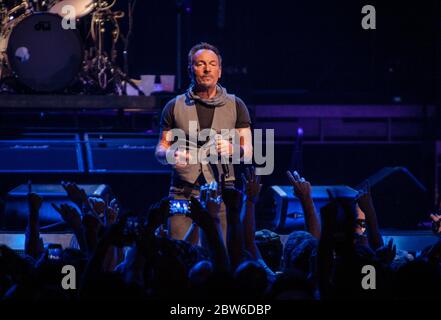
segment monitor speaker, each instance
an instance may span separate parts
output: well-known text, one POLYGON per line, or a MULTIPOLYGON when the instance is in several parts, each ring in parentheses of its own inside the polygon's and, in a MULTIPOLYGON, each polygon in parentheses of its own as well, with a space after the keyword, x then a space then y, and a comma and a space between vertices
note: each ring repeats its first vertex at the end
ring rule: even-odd
POLYGON ((32 173, 38 172, 47 173, 55 172, 72 173, 79 173, 84 172, 83 160, 81 150, 81 143, 77 134, 40 134, 35 133, 31 134, 23 134, 16 136, 4 137, 0 139, 0 172, 11 173, 19 172, 32 173))
MULTIPOLYGON (((32 191, 40 195, 43 199, 43 203, 40 212, 40 229, 48 231, 65 231, 66 227, 58 212, 52 208, 51 203, 59 205, 62 203, 71 203, 67 196, 63 187, 58 184, 36 184, 32 186, 32 191)), ((27 201, 28 185, 22 184, 9 192, 6 198, 4 211, 0 217, 0 228, 4 230, 13 231, 25 231, 29 214, 27 201)), ((104 198, 108 195, 110 198, 113 197, 112 191, 108 185, 100 184, 102 185, 79 185, 79 187, 84 189, 87 195, 104 198)))
POLYGON ((429 193, 426 187, 405 167, 385 167, 367 179, 371 188, 371 193, 374 205, 376 209, 378 221, 380 228, 413 229, 417 228, 420 223, 428 219, 428 215, 431 207, 429 193))
MULTIPOLYGON (((271 187, 271 191, 273 195, 273 208, 274 212, 273 229, 279 233, 289 233, 295 230, 300 230, 304 228, 304 217, 303 212, 299 198, 294 195, 292 186, 284 186, 276 185, 271 187)), ((319 214, 321 207, 330 201, 326 189, 331 189, 336 197, 347 197, 352 198, 356 196, 357 191, 348 186, 342 185, 331 185, 327 186, 312 186, 312 197, 317 211, 319 214)))
POLYGON ((169 167, 159 163, 155 156, 155 151, 158 140, 158 134, 120 133, 88 133, 85 136, 89 172, 96 173, 104 173, 108 172, 117 173, 167 173, 170 171, 169 167))

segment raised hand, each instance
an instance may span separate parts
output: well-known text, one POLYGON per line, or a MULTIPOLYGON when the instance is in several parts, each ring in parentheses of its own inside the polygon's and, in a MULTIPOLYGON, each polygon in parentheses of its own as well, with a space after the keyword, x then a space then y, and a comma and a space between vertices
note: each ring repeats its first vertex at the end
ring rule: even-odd
POLYGON ((113 199, 110 203, 105 212, 105 219, 106 225, 114 224, 117 220, 119 213, 120 209, 116 199, 113 199))
POLYGON ((220 221, 218 216, 222 200, 221 196, 219 194, 219 190, 217 182, 214 181, 209 184, 204 185, 201 189, 201 195, 200 200, 201 204, 207 211, 211 217, 217 221, 220 221))
POLYGON ((431 214, 430 217, 432 221, 432 229, 435 234, 440 235, 441 235, 441 215, 435 214, 431 214))
POLYGON ((369 181, 367 179, 363 184, 356 197, 356 201, 360 210, 364 213, 366 221, 366 226, 368 231, 369 245, 374 249, 382 247, 384 244, 379 228, 376 211, 374 205, 371 194, 369 181))
POLYGON ((102 221, 99 218, 99 217, 91 213, 87 213, 83 215, 82 224, 88 232, 92 232, 97 234, 101 226, 102 227, 104 225, 102 221))
POLYGON ((396 255, 396 245, 393 244, 393 239, 391 238, 388 243, 387 245, 384 245, 380 247, 375 251, 376 257, 386 264, 388 264, 392 263, 396 255))
POLYGON ((368 181, 364 182, 366 183, 363 183, 362 187, 358 192, 357 197, 356 195, 356 200, 360 208, 363 212, 368 212, 372 207, 373 209, 373 203, 370 190, 370 186, 368 181))
POLYGON ((102 199, 97 197, 89 197, 88 200, 89 205, 92 210, 97 216, 102 217, 104 216, 107 206, 106 202, 102 199))
POLYGON ((190 210, 189 217, 200 227, 204 230, 213 226, 215 221, 215 220, 210 214, 206 208, 202 205, 200 201, 193 196, 191 196, 190 201, 190 210))
POLYGON ((62 180, 61 184, 65 190, 69 199, 75 204, 82 210, 83 206, 87 206, 89 205, 88 201, 87 196, 84 189, 78 187, 76 183, 64 182, 62 180))
POLYGON ((39 220, 39 212, 41 208, 43 201, 42 197, 35 193, 29 193, 27 197, 28 198, 29 216, 31 220, 35 222, 39 220))
POLYGON ((203 230, 205 235, 207 239, 207 245, 215 263, 216 267, 222 270, 228 270, 229 266, 229 258, 225 247, 223 241, 221 228, 210 215, 207 211, 198 200, 193 196, 191 196, 190 201, 190 209, 189 217, 203 230))
POLYGON ((78 230, 82 227, 82 223, 81 216, 77 209, 74 207, 68 204, 62 204, 59 206, 55 205, 57 204, 51 203, 52 207, 57 211, 65 222, 74 230, 78 230))
MULTIPOLYGON (((293 187, 293 191, 294 195, 298 197, 302 206, 303 214, 304 212, 305 230, 309 232, 319 240, 321 232, 320 218, 317 213, 312 197, 312 189, 311 184, 299 175, 297 171, 292 171, 294 172, 287 171, 287 175, 290 182, 293 187)), ((333 208, 334 204, 328 206, 330 210, 324 209, 325 217, 322 217, 322 220, 326 220, 330 214, 332 219, 335 219, 334 214, 333 208)), ((331 190, 327 190, 333 203, 335 203, 335 197, 331 194, 331 190)))
POLYGON ((122 216, 117 222, 106 227, 103 236, 100 240, 100 242, 105 244, 106 243, 110 245, 114 245, 118 247, 122 247, 127 244, 125 242, 125 230, 127 219, 125 216, 122 216))
POLYGON ((149 210, 148 215, 146 229, 147 232, 151 232, 153 233, 160 225, 165 224, 166 224, 169 214, 170 210, 170 199, 171 198, 168 197, 164 198, 159 202, 152 205, 149 210))
POLYGON ((247 174, 242 174, 243 188, 243 192, 245 195, 245 201, 249 201, 255 204, 258 200, 260 191, 262 186, 262 184, 260 184, 261 176, 257 175, 256 176, 255 167, 251 167, 251 169, 247 168, 246 167, 245 173, 247 174))
POLYGON ((292 173, 289 171, 287 171, 287 175, 294 189, 294 193, 298 198, 302 200, 311 198, 311 184, 302 177, 299 175, 297 171, 295 171, 292 173))
POLYGON ((233 187, 226 187, 225 182, 225 177, 222 173, 221 180, 221 196, 225 204, 227 210, 227 214, 230 214, 228 213, 236 210, 239 214, 242 206, 243 196, 242 192, 238 190, 233 187))
POLYGON ((115 198, 110 201, 109 208, 110 208, 116 212, 116 214, 119 214, 120 209, 119 204, 116 198, 115 198))

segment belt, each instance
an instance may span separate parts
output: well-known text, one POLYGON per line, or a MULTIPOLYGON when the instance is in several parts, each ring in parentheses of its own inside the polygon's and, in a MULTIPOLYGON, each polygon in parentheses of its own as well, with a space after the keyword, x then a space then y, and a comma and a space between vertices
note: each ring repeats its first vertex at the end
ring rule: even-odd
POLYGON ((184 181, 176 181, 172 182, 172 187, 188 189, 200 190, 200 185, 198 184, 192 184, 188 182, 184 181))

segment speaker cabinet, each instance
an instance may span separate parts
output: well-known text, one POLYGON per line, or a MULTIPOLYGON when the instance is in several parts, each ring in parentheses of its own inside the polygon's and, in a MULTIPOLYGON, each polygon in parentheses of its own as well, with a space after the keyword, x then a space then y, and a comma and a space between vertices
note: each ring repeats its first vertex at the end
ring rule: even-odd
POLYGON ((127 173, 135 173, 139 172, 146 173, 165 173, 170 172, 170 168, 158 162, 155 156, 155 149, 158 142, 158 134, 116 133, 87 133, 85 137, 89 172, 98 173, 102 172, 127 173))
POLYGON ((417 228, 419 223, 428 219, 429 212, 431 205, 429 192, 423 184, 405 167, 385 167, 367 179, 371 187, 371 193, 377 215, 380 228, 413 229, 417 228))
MULTIPOLYGON (((40 227, 42 230, 47 229, 51 231, 64 231, 66 227, 58 212, 52 208, 51 203, 59 205, 62 203, 68 203, 72 204, 68 198, 64 189, 60 184, 36 184, 32 186, 32 191, 40 195, 43 199, 43 203, 40 212, 40 227), (55 227, 49 227, 53 225, 55 227)), ((23 184, 10 191, 7 195, 4 213, 0 217, 1 229, 12 231, 24 231, 26 227, 29 213, 27 200, 28 186, 23 184)), ((104 198, 106 195, 113 196, 109 186, 101 184, 102 185, 79 185, 79 187, 84 189, 87 195, 104 198)))
MULTIPOLYGON (((273 227, 276 232, 288 233, 294 230, 300 230, 304 228, 304 216, 300 201, 293 193, 293 186, 282 186, 276 185, 271 187, 272 195, 273 193, 274 206, 273 208, 275 215, 273 222, 273 227)), ((345 197, 352 198, 356 196, 357 191, 347 186, 341 185, 334 186, 330 185, 331 186, 312 186, 312 197, 318 214, 321 208, 329 202, 329 197, 326 189, 331 189, 334 193, 336 197, 345 197)))
POLYGON ((58 172, 63 172, 67 173, 76 172, 84 172, 83 160, 81 151, 79 135, 75 134, 23 134, 18 136, 2 137, 0 141, 0 172, 16 173, 23 172, 39 172, 43 173, 58 172))

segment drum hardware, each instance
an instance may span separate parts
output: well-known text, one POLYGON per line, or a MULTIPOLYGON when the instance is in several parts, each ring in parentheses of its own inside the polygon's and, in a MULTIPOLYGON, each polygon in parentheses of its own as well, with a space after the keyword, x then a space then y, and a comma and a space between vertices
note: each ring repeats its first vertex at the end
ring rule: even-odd
POLYGON ((132 29, 132 15, 136 1, 128 0, 129 10, 129 29, 126 36, 121 34, 118 20, 124 17, 124 11, 111 11, 117 0, 106 1, 102 0, 10 0, 6 6, 3 0, 0 5, 0 92, 6 91, 1 84, 2 80, 13 78, 20 85, 24 84, 28 88, 35 92, 56 92, 62 90, 68 90, 75 80, 83 88, 81 93, 109 93, 121 95, 126 94, 126 88, 127 82, 138 91, 140 96, 145 94, 128 76, 128 42, 132 29), (89 34, 93 44, 84 49, 85 39, 81 39, 77 30, 61 30, 61 22, 63 15, 62 9, 64 5, 72 5, 75 9, 77 19, 84 17, 85 21, 90 21, 89 34), (119 38, 124 42, 124 72, 118 67, 116 61, 118 54, 116 47, 119 38), (111 38, 110 50, 105 50, 105 38, 111 38), (36 28, 39 25, 47 28, 36 28), (51 27, 45 24, 50 23, 51 27))
MULTIPOLYGON (((112 4, 108 5, 103 1, 98 0, 97 8, 92 15, 92 20, 90 33, 94 44, 94 52, 93 57, 90 62, 86 62, 87 68, 87 72, 98 84, 102 90, 108 90, 109 86, 113 84, 114 93, 121 95, 126 93, 126 83, 129 83, 138 91, 139 95, 144 95, 143 91, 128 77, 128 75, 119 68, 116 63, 117 54, 116 45, 121 35, 118 20, 124 17, 124 12, 120 11, 112 12, 111 7, 115 4, 115 0, 112 4), (104 36, 107 31, 105 24, 106 22, 111 23, 112 27, 111 35, 112 37, 112 44, 109 55, 104 49, 104 36)), ((128 35, 122 39, 127 41, 130 31, 129 27, 128 35)), ((129 10, 133 11, 133 5, 130 4, 129 10)))
POLYGON ((32 6, 34 11, 39 12, 48 11, 48 10, 51 5, 51 1, 49 0, 33 0, 33 2, 32 6))
MULTIPOLYGON (((128 54, 129 42, 133 29, 133 15, 137 0, 128 0, 128 28, 127 35, 122 34, 120 35, 124 45, 123 54, 123 70, 125 74, 128 74, 129 70, 128 69, 128 54)), ((126 93, 127 91, 127 81, 125 81, 124 84, 123 92, 126 93)))
POLYGON ((9 9, 8 8, 4 3, 1 11, 2 13, 2 21, 1 19, 2 30, 14 19, 18 18, 24 14, 29 14, 33 9, 32 4, 25 0, 21 0, 19 4, 15 5, 9 9))

